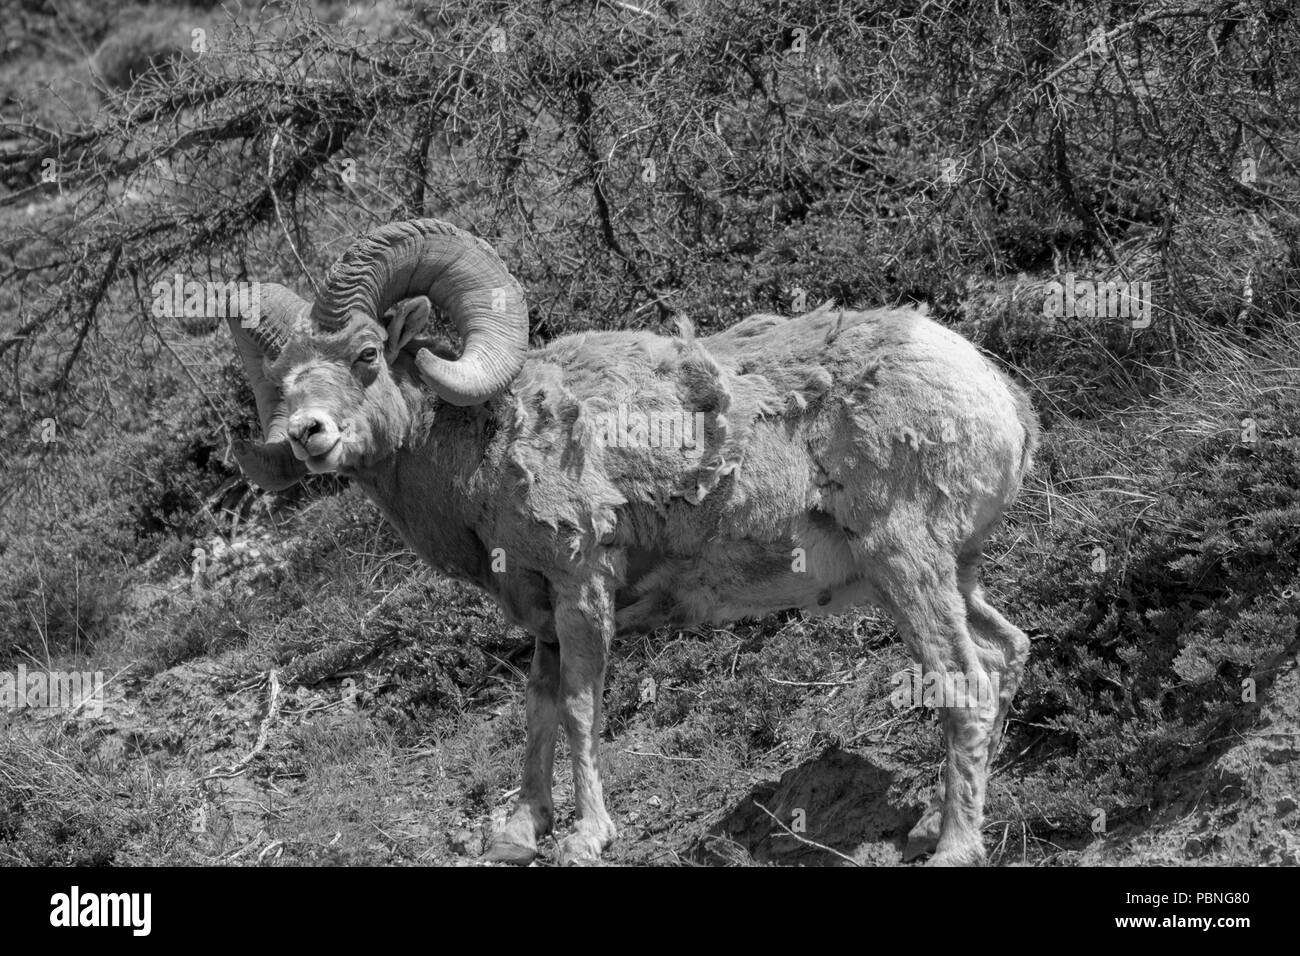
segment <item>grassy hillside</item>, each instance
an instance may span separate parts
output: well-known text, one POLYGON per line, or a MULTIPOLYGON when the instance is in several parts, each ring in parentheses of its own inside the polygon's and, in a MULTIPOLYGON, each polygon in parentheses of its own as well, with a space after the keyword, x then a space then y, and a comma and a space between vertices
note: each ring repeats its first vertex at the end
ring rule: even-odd
MULTIPOLYGON (((832 299, 851 308, 920 300, 1026 384, 1046 427, 1037 469, 988 554, 987 589, 1035 644, 991 784, 986 834, 995 862, 1298 862, 1295 658, 1300 642, 1300 340, 1296 327, 1300 27, 1289 3, 1249 2, 1199 12, 1170 4, 1004 2, 992 8, 740 2, 616 3, 275 3, 233 20, 216 5, 19 1, 0 54, 0 666, 104 671, 110 680, 103 714, 0 710, 0 862, 468 863, 519 785, 529 641, 480 596, 425 570, 345 480, 316 478, 278 497, 248 486, 230 459, 230 440, 256 428, 252 400, 223 326, 153 314, 149 290, 161 277, 280 280, 306 293, 357 232, 404 215, 444 217, 490 239, 528 290, 534 341, 594 327, 669 329, 681 313, 712 331, 759 310, 791 314, 832 299), (1046 314, 1052 285, 1067 278, 1149 287, 1149 323, 1118 315, 1046 314)), ((620 641, 607 687, 606 786, 620 835, 613 861, 655 863, 894 863, 943 757, 933 712, 890 703, 891 678, 908 664, 887 617, 866 609, 823 621, 795 615, 620 641), (796 808, 807 812, 802 840, 782 829, 796 808)), ((557 760, 557 825, 571 809, 567 765, 557 760)))

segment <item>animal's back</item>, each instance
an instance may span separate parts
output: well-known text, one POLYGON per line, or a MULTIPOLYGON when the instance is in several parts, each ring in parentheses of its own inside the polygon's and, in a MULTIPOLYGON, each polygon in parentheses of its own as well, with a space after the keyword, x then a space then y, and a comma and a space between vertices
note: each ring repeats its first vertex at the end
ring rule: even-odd
POLYGON ((566 337, 531 355, 514 389, 515 426, 510 456, 524 476, 526 511, 553 527, 574 554, 599 550, 624 582, 619 594, 620 624, 634 628, 730 619, 798 605, 832 610, 873 598, 862 578, 862 562, 889 537, 924 535, 957 546, 997 519, 1018 488, 1032 441, 1032 414, 1015 387, 964 339, 911 308, 844 312, 823 309, 800 317, 752 316, 718 335, 666 337, 645 333, 596 333, 566 337), (679 439, 701 426, 702 448, 681 447, 636 429, 637 417, 680 424, 679 439))
POLYGON ((989 498, 1006 504, 1015 495, 1037 438, 1037 424, 1026 396, 966 339, 930 319, 922 308, 904 308, 849 312, 825 308, 795 319, 756 315, 704 342, 713 354, 741 374, 766 377, 785 398, 787 423, 797 422, 809 447, 820 505, 856 531, 867 534, 891 511, 918 507, 928 515, 931 533, 952 541, 963 541, 980 517, 952 511, 965 503, 978 507, 989 498))

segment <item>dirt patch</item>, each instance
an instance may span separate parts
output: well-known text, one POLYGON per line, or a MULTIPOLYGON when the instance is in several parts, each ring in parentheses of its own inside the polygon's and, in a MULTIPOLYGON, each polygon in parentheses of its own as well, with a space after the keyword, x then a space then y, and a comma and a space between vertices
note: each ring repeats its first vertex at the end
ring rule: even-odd
POLYGON ((831 746, 814 759, 784 773, 778 781, 758 785, 695 845, 693 857, 701 863, 766 863, 784 865, 890 865, 899 863, 906 833, 923 808, 912 796, 914 772, 906 771, 880 755, 867 756, 831 746))

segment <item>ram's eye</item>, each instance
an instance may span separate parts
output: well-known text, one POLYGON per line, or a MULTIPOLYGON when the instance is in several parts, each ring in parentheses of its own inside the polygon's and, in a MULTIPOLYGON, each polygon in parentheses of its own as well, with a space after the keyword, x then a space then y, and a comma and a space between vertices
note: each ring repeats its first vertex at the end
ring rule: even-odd
POLYGON ((379 353, 377 348, 373 347, 368 347, 359 354, 357 361, 368 364, 375 362, 379 353))

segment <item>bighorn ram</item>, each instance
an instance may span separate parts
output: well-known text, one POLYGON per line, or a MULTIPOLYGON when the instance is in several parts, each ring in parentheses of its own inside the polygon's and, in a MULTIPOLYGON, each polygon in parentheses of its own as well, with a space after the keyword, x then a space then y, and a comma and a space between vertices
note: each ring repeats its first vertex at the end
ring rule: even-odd
POLYGON ((1028 653, 1029 639, 985 601, 977 577, 983 542, 1017 493, 1037 439, 1037 422, 1026 396, 961 337, 910 308, 849 312, 824 307, 795 319, 755 314, 717 335, 665 337, 642 331, 578 333, 529 350, 525 295, 489 245, 446 223, 422 220, 390 224, 359 240, 331 270, 321 299, 310 305, 282 286, 262 286, 260 315, 229 321, 255 391, 265 440, 235 450, 246 475, 268 489, 283 489, 308 473, 339 472, 360 486, 424 561, 492 593, 510 619, 536 638, 527 691, 527 742, 522 786, 516 805, 488 852, 489 859, 527 862, 553 824, 552 771, 558 723, 563 721, 572 753, 577 822, 560 847, 564 863, 597 857, 615 835, 597 769, 604 671, 614 632, 729 621, 795 607, 828 614, 870 602, 890 611, 912 657, 927 674, 974 676, 995 693, 940 702, 948 759, 935 799, 911 834, 912 850, 935 850, 934 863, 976 863, 984 858, 981 825, 988 770, 1028 653), (464 340, 461 354, 422 338, 431 300, 451 317, 464 340))

